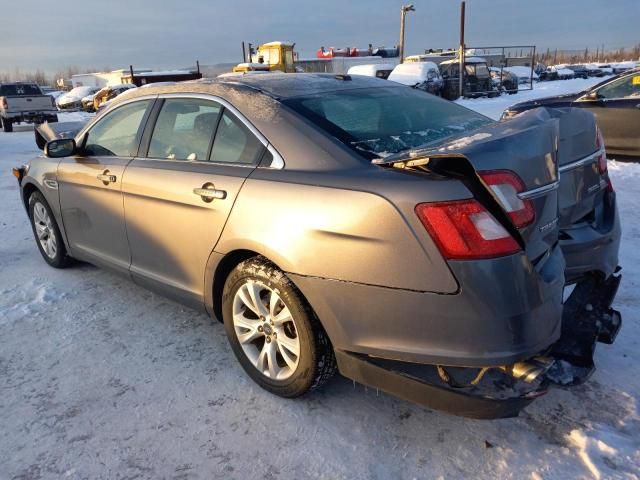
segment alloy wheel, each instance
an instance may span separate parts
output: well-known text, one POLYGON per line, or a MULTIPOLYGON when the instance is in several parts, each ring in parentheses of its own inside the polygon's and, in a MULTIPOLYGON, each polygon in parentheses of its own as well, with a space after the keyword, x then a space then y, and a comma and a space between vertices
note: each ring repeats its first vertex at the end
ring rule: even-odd
POLYGON ((257 281, 249 279, 238 288, 233 298, 233 325, 236 336, 245 354, 257 370, 266 377, 273 380, 286 380, 294 374, 298 366, 300 354, 300 343, 294 318, 277 291, 257 281))
POLYGON ((44 205, 40 202, 36 202, 33 207, 33 221, 35 228, 37 237, 42 249, 50 259, 55 259, 57 252, 57 244, 52 221, 44 205))

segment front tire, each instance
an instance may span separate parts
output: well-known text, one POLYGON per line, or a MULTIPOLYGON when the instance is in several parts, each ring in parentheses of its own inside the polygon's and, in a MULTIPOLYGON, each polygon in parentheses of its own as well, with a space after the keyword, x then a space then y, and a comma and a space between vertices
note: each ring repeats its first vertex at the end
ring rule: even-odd
POLYGON ((41 254, 45 261, 51 266, 55 268, 65 268, 70 265, 71 260, 67 253, 61 234, 52 211, 44 197, 40 192, 34 191, 29 198, 29 216, 36 243, 41 254))
POLYGON ((262 257, 255 257, 239 263, 225 281, 222 303, 224 325, 231 347, 244 370, 255 382, 267 391, 286 398, 297 397, 326 383, 336 371, 335 358, 331 344, 315 315, 299 291, 281 270, 262 257))

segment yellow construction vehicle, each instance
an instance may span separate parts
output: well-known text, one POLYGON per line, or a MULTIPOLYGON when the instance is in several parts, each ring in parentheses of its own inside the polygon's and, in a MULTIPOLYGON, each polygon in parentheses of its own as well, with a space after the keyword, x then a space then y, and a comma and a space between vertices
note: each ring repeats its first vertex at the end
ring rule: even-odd
POLYGON ((281 71, 287 73, 291 73, 295 72, 294 59, 294 43, 286 42, 276 41, 263 44, 258 46, 256 53, 251 53, 251 46, 249 49, 249 62, 239 64, 233 68, 233 72, 262 71, 281 71))

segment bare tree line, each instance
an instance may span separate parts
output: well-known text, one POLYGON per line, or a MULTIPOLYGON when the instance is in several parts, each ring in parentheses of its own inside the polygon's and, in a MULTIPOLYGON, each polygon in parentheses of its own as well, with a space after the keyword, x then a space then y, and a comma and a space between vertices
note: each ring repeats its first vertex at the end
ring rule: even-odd
POLYGON ((603 62, 619 62, 627 60, 640 60, 640 43, 630 48, 622 48, 611 50, 607 50, 602 46, 595 49, 587 47, 582 51, 570 50, 547 49, 545 53, 539 53, 535 56, 537 61, 547 65, 584 63, 603 62))
POLYGON ((91 67, 66 66, 51 73, 48 73, 41 69, 31 70, 24 70, 19 68, 9 71, 0 71, 0 83, 5 82, 19 81, 28 82, 34 82, 40 85, 46 85, 55 86, 58 79, 63 79, 68 80, 74 75, 78 74, 102 71, 109 71, 114 70, 110 67, 97 68, 91 67))

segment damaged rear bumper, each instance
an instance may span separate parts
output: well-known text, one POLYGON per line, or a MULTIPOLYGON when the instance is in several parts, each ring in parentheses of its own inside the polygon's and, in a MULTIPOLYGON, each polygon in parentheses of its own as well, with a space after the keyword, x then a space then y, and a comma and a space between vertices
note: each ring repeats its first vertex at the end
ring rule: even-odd
POLYGON ((446 367, 384 359, 367 355, 337 350, 336 355, 339 370, 342 375, 366 386, 381 390, 412 402, 434 409, 469 418, 492 419, 513 417, 538 397, 545 394, 551 385, 572 386, 586 381, 594 370, 593 355, 597 342, 613 343, 621 326, 621 314, 611 307, 621 279, 620 275, 612 275, 605 281, 593 277, 579 283, 565 304, 562 323, 562 334, 557 342, 531 361, 500 367, 480 368, 446 367))
POLYGON ((551 354, 556 360, 547 377, 554 383, 563 386, 570 386, 582 384, 589 378, 595 369, 593 357, 597 343, 613 344, 622 324, 622 318, 620 312, 611 307, 621 280, 621 275, 615 274, 605 280, 595 277, 589 277, 577 284, 575 289, 565 303, 563 312, 562 331, 560 340, 553 345, 551 354))

